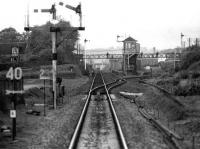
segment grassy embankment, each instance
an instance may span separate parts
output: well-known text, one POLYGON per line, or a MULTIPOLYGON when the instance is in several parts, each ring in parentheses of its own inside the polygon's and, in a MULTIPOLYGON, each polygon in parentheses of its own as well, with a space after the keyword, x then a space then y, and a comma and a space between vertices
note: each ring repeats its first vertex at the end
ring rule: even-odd
MULTIPOLYGON (((52 97, 51 93, 49 89, 50 86, 48 81, 46 81, 46 87, 45 89, 47 106, 46 109, 47 116, 45 118, 43 115, 43 106, 35 106, 33 105, 43 104, 43 94, 44 96, 43 87, 43 81, 38 79, 24 79, 25 85, 26 86, 32 87, 27 90, 24 96, 25 100, 25 105, 17 105, 17 138, 18 142, 14 143, 12 142, 10 137, 5 137, 5 135, 1 133, 0 138, 0 147, 5 148, 22 148, 26 147, 26 148, 30 147, 35 148, 52 148, 59 147, 63 148, 63 147, 68 145, 82 108, 84 104, 84 100, 80 100, 84 98, 84 94, 89 87, 88 78, 83 76, 80 76, 73 79, 63 79, 62 83, 65 87, 65 91, 66 95, 64 97, 64 104, 58 102, 58 109, 53 111, 50 105, 52 102, 52 97), (34 110, 40 112, 40 116, 26 114, 27 110, 34 110)), ((4 113, 0 112, 1 122, 1 126, 4 125, 11 127, 11 120, 9 117, 9 112, 4 113)), ((27 73, 32 74, 32 71, 27 73)))

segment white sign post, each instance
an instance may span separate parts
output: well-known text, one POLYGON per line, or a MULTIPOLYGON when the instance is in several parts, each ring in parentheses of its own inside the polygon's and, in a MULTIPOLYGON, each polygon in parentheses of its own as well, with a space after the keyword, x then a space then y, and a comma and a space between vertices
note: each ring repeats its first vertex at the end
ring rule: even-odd
POLYGON ((12 50, 12 56, 14 57, 17 56, 15 57, 19 56, 19 49, 17 47, 13 47, 12 50))
POLYGON ((52 71, 53 70, 43 69, 44 68, 40 69, 40 79, 45 80, 51 79, 52 71))
POLYGON ((43 81, 43 79, 47 80, 48 78, 48 80, 51 79, 52 79, 52 66, 41 66, 40 71, 40 76, 39 74, 40 79, 42 79, 43 81))
POLYGON ((12 118, 16 118, 16 110, 10 110, 10 117, 12 118))
POLYGON ((19 58, 19 48, 15 47, 12 47, 11 52, 12 52, 11 55, 11 62, 17 62, 19 58))
POLYGON ((46 112, 45 108, 46 104, 46 100, 45 99, 46 99, 45 88, 45 80, 50 80, 52 77, 52 69, 50 68, 41 68, 40 71, 40 79, 44 80, 44 112, 44 116, 46 116, 46 112))
MULTIPOLYGON (((15 81, 18 81, 22 79, 23 75, 23 73, 21 67, 17 67, 13 66, 12 68, 11 66, 6 74, 6 78, 11 80, 11 81, 13 85, 13 90, 6 90, 6 94, 12 94, 12 109, 10 111, 10 116, 12 119, 12 139, 15 140, 16 134, 16 108, 17 94, 22 94, 25 92, 22 89, 17 87, 17 82, 15 81)), ((13 52, 15 57, 17 53, 18 55, 18 49, 14 49, 13 47, 12 52, 13 55, 13 52)))

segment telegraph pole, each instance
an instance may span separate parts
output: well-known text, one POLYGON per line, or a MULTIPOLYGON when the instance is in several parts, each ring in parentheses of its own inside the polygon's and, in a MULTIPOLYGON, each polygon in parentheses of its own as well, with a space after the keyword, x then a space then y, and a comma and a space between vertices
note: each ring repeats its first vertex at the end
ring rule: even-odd
POLYGON ((184 42, 182 40, 184 36, 181 32, 181 48, 183 47, 182 44, 183 46, 182 42, 184 42))
MULTIPOLYGON (((30 36, 29 32, 30 30, 29 29, 24 31, 26 31, 27 38, 26 51, 28 54, 30 47, 30 36)), ((30 21, 29 8, 29 4, 28 2, 27 11, 27 16, 26 17, 28 18, 24 18, 26 19, 24 20, 28 22, 25 22, 25 26, 27 26, 28 29, 30 26, 30 21), (28 24, 26 24, 26 23, 27 23, 28 24)))
POLYGON ((174 71, 176 71, 176 50, 175 48, 174 55, 174 71))
POLYGON ((123 52, 123 61, 124 73, 126 76, 126 58, 125 55, 126 57, 125 52, 125 45, 124 43, 123 52))
MULTIPOLYGON (((123 56, 122 69, 125 75, 126 71, 125 65, 126 67, 125 62, 125 45, 123 43, 123 49, 122 54, 123 56)), ((118 38, 122 36, 117 35, 117 42, 122 42, 124 41, 119 41, 118 38)))
POLYGON ((84 63, 84 67, 86 71, 86 42, 90 41, 86 39, 84 41, 84 56, 85 58, 84 63))
POLYGON ((198 47, 198 38, 196 38, 196 47, 198 47))
POLYGON ((189 49, 191 45, 191 38, 189 38, 189 49))
MULTIPOLYGON (((57 97, 56 86, 57 70, 57 58, 56 43, 56 32, 55 30, 51 30, 51 27, 50 29, 52 41, 52 72, 53 88, 53 105, 55 110, 57 105, 56 104, 57 97)), ((50 9, 41 9, 41 12, 44 13, 48 13, 52 14, 52 19, 55 20, 56 20, 56 10, 55 5, 54 3, 50 9)), ((34 12, 37 13, 38 11, 38 9, 34 9, 34 12)), ((30 30, 29 26, 28 29, 29 30, 30 30)), ((55 26, 54 24, 53 26, 55 26)))
MULTIPOLYGON (((52 71, 53 89, 53 101, 54 109, 56 109, 57 103, 56 104, 57 96, 56 86, 57 70, 57 56, 56 43, 57 39, 56 38, 57 32, 66 31, 70 31, 85 30, 85 28, 81 26, 79 27, 56 27, 54 24, 50 29, 52 41, 52 71)), ((52 14, 52 19, 55 20, 56 20, 56 10, 55 5, 54 3, 50 9, 41 9, 41 12, 46 13, 48 13, 52 14)), ((70 9, 76 11, 74 12, 79 13, 80 17, 80 25, 82 25, 81 21, 82 19, 81 5, 80 3, 77 7, 69 6, 71 5, 66 5, 66 7, 70 9)), ((23 28, 27 31, 28 31, 32 28, 28 27, 23 28)), ((35 9, 34 12, 38 12, 38 9, 35 9)), ((60 1, 59 5, 63 5, 62 1, 61 3, 60 1)))
MULTIPOLYGON (((54 109, 56 109, 57 103, 56 101, 57 99, 56 83, 57 73, 57 57, 56 42, 56 32, 51 32, 52 40, 52 58, 53 56, 52 63, 52 71, 53 79, 52 77, 53 81, 53 93, 54 109)), ((51 11, 52 15, 52 19, 55 20, 56 20, 56 12, 55 5, 52 5, 51 11)))
POLYGON ((182 54, 183 44, 183 38, 184 36, 181 32, 181 52, 182 54))

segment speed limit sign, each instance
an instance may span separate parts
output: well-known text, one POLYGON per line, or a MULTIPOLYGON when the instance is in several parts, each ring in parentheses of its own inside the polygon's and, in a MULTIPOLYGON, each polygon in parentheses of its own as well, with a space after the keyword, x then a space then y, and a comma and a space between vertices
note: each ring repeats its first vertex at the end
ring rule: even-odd
POLYGON ((6 78, 9 78, 10 80, 17 79, 15 80, 20 80, 22 77, 22 71, 21 67, 15 67, 17 68, 10 67, 10 68, 6 75, 6 78))
POLYGON ((10 110, 10 117, 12 118, 16 118, 16 110, 10 110))

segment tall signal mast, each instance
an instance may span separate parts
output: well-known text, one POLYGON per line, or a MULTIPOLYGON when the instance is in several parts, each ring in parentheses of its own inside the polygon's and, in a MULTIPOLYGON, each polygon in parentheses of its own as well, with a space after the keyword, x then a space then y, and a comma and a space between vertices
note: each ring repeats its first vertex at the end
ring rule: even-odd
POLYGON ((30 24, 29 20, 30 22, 29 17, 29 4, 28 2, 27 9, 27 26, 28 28, 30 24))
MULTIPOLYGON (((27 12, 25 20, 26 22, 25 26, 29 28, 30 26, 30 21, 29 8, 29 3, 28 1, 27 8, 27 12)), ((27 39, 25 40, 27 40, 26 43, 27 41, 26 46, 26 53, 29 52, 30 46, 30 34, 28 29, 26 32, 27 39)))

